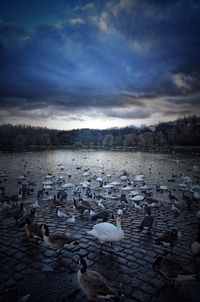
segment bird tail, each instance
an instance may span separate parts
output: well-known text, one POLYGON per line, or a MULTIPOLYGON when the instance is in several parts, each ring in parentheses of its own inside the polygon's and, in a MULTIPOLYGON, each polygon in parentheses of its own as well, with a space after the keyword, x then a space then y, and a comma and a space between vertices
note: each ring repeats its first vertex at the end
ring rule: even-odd
POLYGON ((121 301, 119 297, 112 297, 112 300, 110 301, 119 302, 121 301))
POLYGON ((143 230, 143 226, 141 225, 138 227, 139 231, 142 231, 143 230))
POLYGON ((122 301, 120 300, 125 296, 121 293, 119 293, 115 294, 112 298, 111 296, 111 301, 118 302, 122 301))

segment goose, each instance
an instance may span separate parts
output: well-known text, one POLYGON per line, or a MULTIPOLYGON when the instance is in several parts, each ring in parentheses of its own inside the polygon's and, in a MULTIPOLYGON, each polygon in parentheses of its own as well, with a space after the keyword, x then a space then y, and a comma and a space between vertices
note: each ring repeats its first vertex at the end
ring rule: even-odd
POLYGON ((86 206, 85 204, 81 202, 77 203, 75 199, 74 200, 74 204, 73 208, 79 213, 80 213, 82 216, 84 212, 90 210, 90 206, 89 208, 87 204, 86 206))
POLYGON ((25 207, 24 209, 24 204, 22 203, 21 202, 20 207, 9 209, 9 210, 8 214, 12 216, 15 220, 16 225, 18 224, 18 220, 22 218, 23 218, 23 217, 26 212, 25 207))
POLYGON ((143 212, 144 216, 151 216, 151 206, 150 208, 148 204, 144 204, 143 207, 143 212))
POLYGON ((199 209, 196 213, 196 216, 199 221, 200 219, 200 211, 199 209))
POLYGON ((152 229, 155 224, 155 221, 153 216, 151 216, 147 215, 142 221, 139 227, 139 230, 142 231, 143 231, 144 228, 148 228, 148 234, 150 234, 150 230, 152 229))
POLYGON ((119 209, 117 215, 118 213, 117 220, 117 226, 114 226, 113 224, 106 222, 104 222, 94 225, 92 230, 87 232, 88 235, 91 235, 99 240, 101 244, 101 248, 103 243, 111 243, 121 241, 124 237, 124 232, 121 227, 121 221, 122 211, 123 210, 119 209))
POLYGON ((51 203, 51 206, 55 208, 56 207, 62 207, 62 203, 58 200, 57 201, 56 196, 55 194, 51 203))
POLYGON ((165 245, 169 245, 171 248, 171 254, 172 256, 173 249, 174 247, 180 239, 181 237, 181 233, 175 229, 171 230, 169 230, 164 233, 158 238, 154 241, 158 244, 163 243, 165 245))
POLYGON ((32 208, 30 213, 24 215, 21 220, 27 219, 31 221, 31 223, 36 223, 37 219, 37 215, 36 210, 35 208, 32 208))
POLYGON ((41 229, 43 225, 44 224, 39 225, 33 222, 29 219, 28 218, 24 218, 23 221, 23 225, 27 235, 30 240, 32 238, 37 239, 41 239, 42 241, 43 237, 43 234, 41 230, 41 229))
POLYGON ((178 201, 178 200, 175 195, 172 194, 170 190, 169 193, 169 198, 172 202, 177 201, 178 201))
POLYGON ((111 287, 105 277, 103 276, 98 272, 93 270, 89 270, 87 269, 87 265, 85 259, 81 256, 79 256, 79 262, 80 268, 77 274, 77 278, 79 286, 83 290, 87 297, 89 301, 96 301, 97 298, 111 299, 114 301, 120 301, 115 292, 111 287))
POLYGON ((182 192, 182 196, 183 200, 187 203, 187 207, 190 208, 193 202, 191 197, 187 195, 184 194, 184 192, 182 192))
POLYGON ((172 280, 174 285, 174 281, 181 281, 194 280, 198 278, 198 276, 194 273, 190 272, 185 266, 183 266, 179 260, 173 256, 158 256, 154 262, 153 264, 153 268, 158 270, 164 278, 172 280))
POLYGON ((43 238, 45 242, 49 247, 57 249, 60 249, 59 254, 61 253, 61 249, 64 249, 69 248, 75 245, 76 245, 80 244, 72 237, 70 233, 54 233, 50 235, 48 226, 45 223, 42 227, 43 238))
POLYGON ((107 222, 109 218, 114 218, 113 213, 109 210, 103 210, 99 212, 98 212, 94 215, 91 217, 92 222, 93 221, 98 219, 102 219, 104 221, 102 222, 107 222))
POLYGON ((193 256, 194 262, 196 262, 196 257, 199 256, 200 256, 200 223, 198 223, 197 236, 196 240, 195 240, 191 243, 190 248, 189 247, 191 253, 193 256))

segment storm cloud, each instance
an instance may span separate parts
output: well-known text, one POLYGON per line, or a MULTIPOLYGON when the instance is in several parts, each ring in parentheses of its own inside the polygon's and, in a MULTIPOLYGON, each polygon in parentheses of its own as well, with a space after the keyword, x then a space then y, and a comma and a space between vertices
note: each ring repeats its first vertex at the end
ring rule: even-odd
POLYGON ((24 1, 0 1, 0 111, 1 121, 17 123, 23 122, 58 128, 74 128, 92 127, 97 119, 102 120, 100 127, 147 123, 152 124, 162 120, 174 119, 178 116, 190 114, 199 114, 200 78, 200 38, 199 34, 200 22, 200 6, 197 1, 141 1, 137 0, 99 1, 59 1, 58 3, 50 1, 35 1, 30 6, 24 1))

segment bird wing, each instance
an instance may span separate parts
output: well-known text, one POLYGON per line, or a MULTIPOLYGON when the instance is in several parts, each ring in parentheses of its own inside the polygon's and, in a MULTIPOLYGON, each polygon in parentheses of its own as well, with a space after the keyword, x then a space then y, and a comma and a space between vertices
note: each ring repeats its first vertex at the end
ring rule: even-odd
POLYGON ((56 244, 60 246, 64 246, 65 244, 69 244, 73 241, 71 236, 67 236, 66 234, 53 233, 53 234, 49 236, 49 240, 53 243, 51 244, 56 244))
POLYGON ((99 234, 105 234, 103 235, 109 234, 109 235, 113 233, 116 233, 117 229, 116 226, 113 225, 113 224, 105 222, 97 224, 92 228, 99 234))
POLYGON ((43 234, 42 233, 41 228, 38 224, 32 223, 30 226, 30 231, 33 236, 34 237, 38 238, 38 237, 42 239, 43 238, 43 234))
POLYGON ((188 273, 188 272, 182 265, 179 261, 179 260, 174 257, 169 256, 166 256, 162 261, 160 269, 161 273, 167 277, 170 278, 175 278, 179 275, 187 275, 188 273))
POLYGON ((105 296, 109 294, 113 294, 113 292, 109 285, 108 285, 107 281, 102 275, 95 271, 87 271, 86 273, 81 276, 80 285, 89 296, 96 298, 98 295, 105 296))
POLYGON ((172 232, 170 231, 166 231, 165 233, 160 236, 157 240, 163 242, 170 243, 173 239, 172 232))
POLYGON ((153 225, 154 220, 152 216, 146 216, 141 223, 140 227, 145 228, 143 227, 148 227, 153 225))

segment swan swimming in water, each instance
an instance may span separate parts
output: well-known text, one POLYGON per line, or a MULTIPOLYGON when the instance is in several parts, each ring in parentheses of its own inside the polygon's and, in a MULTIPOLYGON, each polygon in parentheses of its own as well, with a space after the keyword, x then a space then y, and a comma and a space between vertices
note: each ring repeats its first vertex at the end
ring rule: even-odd
POLYGON ((117 220, 117 226, 114 226, 113 224, 106 222, 96 224, 91 231, 87 231, 87 235, 91 235, 99 240, 101 244, 104 243, 111 243, 121 241, 124 237, 124 232, 121 227, 121 223, 122 211, 123 210, 119 209, 117 215, 118 213, 117 220))

